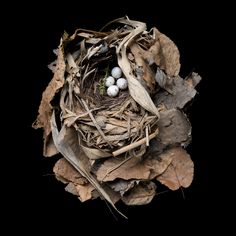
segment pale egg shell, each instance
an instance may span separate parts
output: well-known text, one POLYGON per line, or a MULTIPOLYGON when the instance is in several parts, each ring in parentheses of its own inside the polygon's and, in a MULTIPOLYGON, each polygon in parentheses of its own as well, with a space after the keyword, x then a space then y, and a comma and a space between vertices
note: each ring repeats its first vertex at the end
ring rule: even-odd
POLYGON ((108 96, 113 97, 117 96, 119 92, 119 89, 117 85, 114 85, 110 86, 107 90, 107 92, 108 96))
POLYGON ((106 87, 110 87, 110 86, 115 84, 115 79, 111 76, 110 76, 106 78, 105 85, 106 87))
POLYGON ((119 89, 123 90, 127 89, 128 85, 128 83, 126 79, 124 78, 119 78, 116 83, 116 85, 117 85, 119 89))
POLYGON ((111 75, 115 78, 117 79, 121 77, 122 75, 122 69, 121 71, 120 67, 114 67, 111 71, 111 75))

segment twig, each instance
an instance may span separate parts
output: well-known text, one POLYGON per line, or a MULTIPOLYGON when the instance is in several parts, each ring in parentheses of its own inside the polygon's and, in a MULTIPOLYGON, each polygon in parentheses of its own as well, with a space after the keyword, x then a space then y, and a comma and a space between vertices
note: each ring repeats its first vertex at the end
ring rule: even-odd
MULTIPOLYGON (((130 150, 135 148, 145 143, 147 138, 145 136, 144 138, 140 140, 128 145, 117 150, 113 152, 112 153, 114 157, 119 155, 130 150)), ((156 131, 153 133, 149 135, 149 140, 150 140, 156 137, 159 131, 157 128, 156 131)))

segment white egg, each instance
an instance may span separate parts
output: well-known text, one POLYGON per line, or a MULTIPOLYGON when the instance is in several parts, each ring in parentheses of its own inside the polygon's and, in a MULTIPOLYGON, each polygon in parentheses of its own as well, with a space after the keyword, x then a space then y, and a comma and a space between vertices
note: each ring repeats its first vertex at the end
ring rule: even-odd
POLYGON ((117 96, 119 92, 119 90, 118 86, 114 85, 111 85, 107 90, 107 92, 108 96, 113 97, 117 96))
POLYGON ((111 75, 115 78, 117 79, 121 77, 122 75, 122 69, 121 71, 120 67, 114 67, 111 71, 111 75))
POLYGON ((108 76, 110 77, 107 77, 105 83, 106 87, 110 87, 110 86, 115 84, 115 80, 112 76, 108 76))
POLYGON ((124 78, 119 78, 116 83, 116 85, 117 85, 119 89, 123 90, 127 89, 128 85, 128 83, 126 79, 124 78))

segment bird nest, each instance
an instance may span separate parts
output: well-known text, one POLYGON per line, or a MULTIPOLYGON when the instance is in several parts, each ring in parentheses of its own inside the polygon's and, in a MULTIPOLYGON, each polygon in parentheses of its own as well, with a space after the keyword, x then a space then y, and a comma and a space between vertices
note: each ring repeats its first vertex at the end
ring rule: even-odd
POLYGON ((173 190, 190 185, 193 177, 193 164, 189 156, 183 148, 190 142, 191 134, 191 126, 186 116, 181 110, 194 96, 196 92, 194 88, 201 78, 195 73, 191 74, 184 80, 179 75, 180 66, 178 49, 170 39, 155 28, 147 31, 145 23, 130 20, 126 18, 121 18, 108 23, 101 31, 79 29, 72 35, 64 34, 56 52, 57 60, 49 65, 54 74, 53 78, 44 92, 39 109, 39 114, 33 126, 44 129, 44 156, 51 156, 59 152, 66 158, 59 160, 54 167, 54 171, 58 179, 67 184, 66 190, 75 194, 83 201, 100 196, 107 201, 115 208, 114 203, 120 199, 128 205, 140 205, 149 203, 155 195, 156 180, 173 190), (114 67, 121 71, 121 76, 128 85, 128 89, 121 89, 117 92, 109 94, 106 82, 114 67))

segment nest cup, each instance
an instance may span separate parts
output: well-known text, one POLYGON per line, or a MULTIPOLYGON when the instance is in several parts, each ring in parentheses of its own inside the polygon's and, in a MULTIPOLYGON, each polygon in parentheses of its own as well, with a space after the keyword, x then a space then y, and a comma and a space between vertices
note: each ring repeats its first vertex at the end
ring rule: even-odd
MULTIPOLYGON (((112 97, 108 96, 105 84, 106 78, 110 77, 113 68, 120 65, 117 56, 117 49, 127 34, 127 25, 119 28, 120 29, 110 30, 105 33, 89 31, 77 31, 74 37, 68 42, 67 49, 67 60, 69 65, 66 70, 67 74, 66 81, 62 92, 61 105, 65 108, 61 117, 66 124, 69 114, 74 114, 80 116, 73 124, 78 133, 80 143, 86 151, 85 151, 92 160, 114 154, 116 155, 116 151, 123 147, 127 146, 127 150, 119 155, 129 155, 142 156, 145 152, 149 141, 147 137, 158 129, 156 124, 159 117, 155 114, 158 111, 152 112, 148 111, 139 104, 136 100, 137 94, 134 98, 131 94, 129 90, 136 90, 135 93, 139 93, 138 88, 131 85, 128 80, 129 89, 123 90, 119 90, 118 96, 112 97), (146 137, 146 142, 134 148, 131 144, 135 143, 146 137), (94 148, 100 154, 97 158, 94 154, 94 148), (86 50, 86 54, 81 53, 86 50)), ((132 73, 137 77, 136 73, 138 73, 134 59, 130 58, 128 62, 131 66, 132 73)), ((150 88, 146 85, 142 86, 146 93, 146 97, 150 95, 150 88)), ((157 89, 157 86, 152 86, 152 92, 157 89)), ((123 78, 125 74, 121 67, 123 78)), ((145 80, 141 82, 145 85, 145 80)), ((146 38, 150 37, 147 33, 146 38)))

